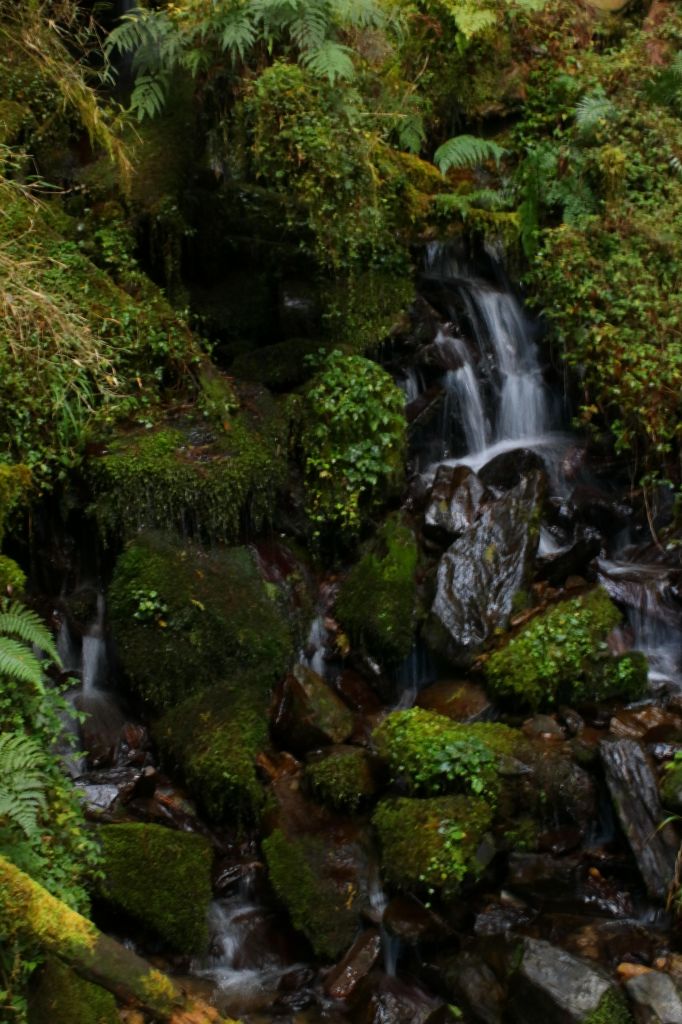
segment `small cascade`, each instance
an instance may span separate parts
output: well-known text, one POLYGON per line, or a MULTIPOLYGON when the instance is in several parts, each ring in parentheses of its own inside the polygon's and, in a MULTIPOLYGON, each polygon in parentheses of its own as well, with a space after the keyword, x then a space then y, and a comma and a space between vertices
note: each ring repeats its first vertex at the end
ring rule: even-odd
POLYGON ((413 707, 419 692, 423 687, 436 680, 436 674, 426 646, 419 641, 413 647, 409 654, 398 668, 395 675, 396 692, 400 695, 393 710, 405 710, 413 707))
POLYGON ((424 383, 421 375, 416 368, 410 367, 405 372, 403 377, 397 381, 404 392, 406 405, 408 405, 419 397, 424 388, 424 383))
POLYGON ((451 440, 453 432, 453 425, 460 424, 464 434, 467 452, 478 452, 485 448, 489 442, 490 427, 486 416, 484 403, 480 385, 469 349, 464 341, 441 329, 437 335, 435 343, 444 353, 446 361, 459 366, 455 369, 451 369, 446 372, 443 384, 445 393, 442 430, 443 451, 442 456, 446 459, 451 453, 451 440))
POLYGON ((89 697, 95 691, 104 689, 107 679, 108 671, 106 645, 104 631, 105 602, 103 593, 97 593, 97 611, 96 618, 82 638, 82 659, 81 664, 82 692, 84 697, 89 697))
POLYGON ((336 597, 337 587, 335 582, 325 580, 320 587, 316 613, 311 623, 305 645, 299 653, 299 661, 324 678, 329 672, 328 658, 330 647, 330 632, 327 622, 328 616, 336 597))
POLYGON ((388 902, 388 898, 383 886, 378 868, 371 874, 368 892, 369 901, 373 916, 380 928, 381 940, 381 947, 383 952, 384 970, 387 976, 392 977, 396 976, 401 943, 399 938, 390 934, 382 922, 388 902))

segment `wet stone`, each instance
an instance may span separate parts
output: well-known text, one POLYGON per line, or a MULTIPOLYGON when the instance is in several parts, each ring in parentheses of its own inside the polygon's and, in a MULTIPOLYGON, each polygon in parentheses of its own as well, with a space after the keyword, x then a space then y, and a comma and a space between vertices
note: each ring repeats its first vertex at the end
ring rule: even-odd
POLYGON ((612 717, 609 728, 611 733, 618 738, 627 738, 638 739, 646 743, 654 743, 659 741, 682 740, 682 718, 678 715, 657 705, 651 704, 640 708, 621 709, 612 717))
POLYGON ((669 975, 655 971, 650 971, 631 978, 624 984, 636 1024, 682 1024, 682 1001, 679 990, 669 975))
POLYGON ((347 706, 327 684, 323 678, 306 666, 298 664, 286 678, 277 697, 273 721, 273 730, 286 748, 296 753, 304 752, 314 747, 332 743, 342 743, 349 737, 353 729, 353 715, 347 706))
POLYGON ((387 906, 383 916, 383 924, 390 934, 409 944, 414 944, 418 942, 437 942, 448 936, 451 932, 449 925, 437 914, 426 906, 413 896, 406 894, 394 897, 387 906))
POLYGON ((449 960, 443 965, 443 975, 448 997, 458 1005, 463 1004, 475 1019, 483 1024, 503 1024, 506 1001, 506 992, 491 969, 482 958, 472 952, 463 952, 449 960))
POLYGON ((423 527, 425 535, 431 539, 444 545, 450 542, 474 524, 486 499, 490 497, 489 492, 476 475, 466 466, 443 466, 438 467, 430 497, 430 501, 425 514, 423 527))
POLYGON ((331 999, 344 1000, 350 998, 361 980, 368 975, 374 966, 381 952, 381 936, 377 929, 371 929, 361 934, 338 964, 332 968, 324 983, 324 991, 331 999))
POLYGON ((542 457, 534 450, 521 448, 499 454, 484 466, 479 473, 479 478, 484 485, 499 493, 511 490, 524 480, 538 473, 544 476, 545 468, 542 457))
POLYGON ((443 715, 459 722, 470 723, 487 720, 493 715, 493 706, 484 688, 477 684, 467 681, 449 681, 445 680, 432 684, 419 693, 416 702, 417 706, 443 715))

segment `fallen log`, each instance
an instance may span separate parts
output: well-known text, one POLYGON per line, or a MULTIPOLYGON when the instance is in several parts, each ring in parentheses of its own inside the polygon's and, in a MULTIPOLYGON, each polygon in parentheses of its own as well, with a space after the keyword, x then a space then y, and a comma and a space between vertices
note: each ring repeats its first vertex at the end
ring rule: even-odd
POLYGON ((102 933, 91 922, 59 900, 4 857, 0 856, 0 931, 32 943, 45 952, 57 957, 82 977, 111 992, 122 1005, 138 1008, 156 1020, 173 1024, 219 1024, 223 1020, 215 1009, 200 1001, 189 998, 165 975, 136 954, 102 933))

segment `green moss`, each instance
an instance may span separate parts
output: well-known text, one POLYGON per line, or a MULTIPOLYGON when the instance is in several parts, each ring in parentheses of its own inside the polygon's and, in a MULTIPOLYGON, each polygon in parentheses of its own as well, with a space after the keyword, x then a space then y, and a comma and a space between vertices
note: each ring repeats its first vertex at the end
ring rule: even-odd
POLYGON ((263 791, 256 774, 255 756, 266 746, 268 738, 267 715, 267 691, 262 678, 242 675, 235 676, 230 686, 224 684, 190 698, 162 717, 154 728, 154 737, 159 746, 164 763, 180 772, 209 817, 215 820, 231 819, 243 823, 253 821, 257 816, 263 800, 263 791))
POLYGON ((156 707, 165 708, 210 685, 227 680, 249 668, 259 672, 261 692, 265 692, 287 666, 293 650, 292 632, 274 591, 260 577, 252 554, 246 547, 207 549, 160 534, 143 534, 118 559, 109 595, 110 617, 124 668, 136 692, 156 707))
POLYGON ((308 765, 305 772, 305 776, 315 796, 324 803, 339 810, 353 812, 375 792, 374 780, 366 752, 359 748, 348 747, 337 750, 331 750, 318 760, 308 765))
POLYGON ((329 349, 331 343, 313 339, 304 338, 289 340, 251 350, 237 356, 230 368, 235 377, 255 381, 277 391, 289 390, 299 385, 309 378, 314 371, 308 363, 308 356, 318 356, 321 350, 329 349))
POLYGON ((389 882, 408 889, 440 890, 447 896, 454 895, 465 878, 478 876, 483 868, 476 855, 492 819, 492 809, 483 799, 463 796, 446 796, 427 799, 402 798, 385 800, 377 807, 373 819, 380 840, 383 872, 389 882))
POLYGON ((28 1024, 120 1024, 115 999, 111 993, 83 979, 59 960, 49 959, 30 981, 28 1004, 28 1024))
POLYGON ((602 997, 597 1008, 585 1017, 584 1024, 632 1024, 633 1018, 628 1008, 626 1000, 623 994, 611 988, 602 997))
POLYGON ((273 888, 287 909, 294 927, 305 935, 318 955, 329 960, 337 959, 350 945, 355 937, 359 923, 356 905, 358 894, 354 889, 334 884, 327 874, 325 843, 319 838, 311 835, 289 840, 281 830, 277 829, 262 843, 273 888))
POLYGON ((670 810, 677 811, 682 810, 682 758, 677 756, 674 759, 666 764, 662 777, 660 785, 660 794, 663 805, 670 810))
POLYGON ((363 647, 379 660, 394 664, 405 658, 412 647, 415 624, 417 546, 413 531, 405 526, 399 516, 392 516, 381 526, 376 538, 358 564, 352 569, 341 587, 336 605, 336 612, 340 623, 347 632, 354 646, 363 647))
POLYGON ((603 590, 597 589, 586 595, 559 603, 531 621, 502 648, 491 655, 485 666, 488 684, 495 696, 510 697, 534 709, 561 700, 580 702, 613 698, 635 699, 643 694, 646 683, 646 664, 641 655, 631 654, 621 658, 614 658, 610 655, 606 641, 608 634, 621 620, 620 613, 603 590))
POLYGON ((459 724, 442 715, 416 707, 405 711, 398 711, 388 715, 372 735, 379 755, 386 759, 393 774, 415 792, 437 793, 456 790, 485 795, 493 801, 499 788, 497 771, 499 758, 513 756, 524 743, 523 737, 516 731, 500 723, 487 723, 459 724))
POLYGON ((176 831, 153 824, 129 823, 99 826, 98 833, 102 848, 102 880, 100 884, 101 895, 114 906, 124 911, 178 952, 199 953, 204 951, 208 942, 206 917, 211 894, 211 878, 212 853, 208 839, 199 835, 176 831))
POLYGON ((31 475, 29 469, 22 464, 8 465, 0 463, 0 543, 2 542, 8 518, 28 492, 31 481, 31 475))
POLYGON ((341 279, 327 285, 321 290, 325 308, 323 318, 328 336, 335 345, 346 344, 352 346, 352 351, 359 354, 376 350, 398 325, 415 299, 415 286, 410 278, 398 275, 371 271, 350 279, 341 279))
POLYGON ((10 589, 13 594, 16 595, 23 591, 26 581, 26 575, 20 567, 15 561, 4 555, 0 555, 0 594, 4 594, 10 589))
POLYGON ((119 436, 103 454, 91 460, 90 474, 96 497, 92 509, 104 534, 130 533, 141 528, 167 528, 171 526, 214 540, 237 541, 245 526, 257 532, 271 517, 275 499, 286 475, 286 423, 278 407, 262 389, 242 390, 241 401, 228 381, 212 374, 204 379, 198 410, 193 414, 169 421, 163 428, 119 436))

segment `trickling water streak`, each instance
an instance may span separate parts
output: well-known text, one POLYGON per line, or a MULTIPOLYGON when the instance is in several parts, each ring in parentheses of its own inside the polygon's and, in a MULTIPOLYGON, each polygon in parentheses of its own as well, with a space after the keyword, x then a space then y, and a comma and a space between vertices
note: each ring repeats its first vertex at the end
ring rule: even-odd
POLYGON ((458 368, 446 371, 444 382, 445 400, 441 433, 443 441, 443 457, 450 455, 453 422, 460 422, 464 432, 468 452, 476 452, 486 447, 489 439, 489 426, 485 412, 484 403, 479 382, 468 347, 462 339, 456 338, 445 331, 439 330, 435 342, 444 352, 446 360, 458 368))
POLYGON ((408 405, 419 397, 423 390, 423 381, 417 369, 412 367, 407 369, 403 378, 399 381, 399 385, 405 393, 405 401, 408 405))
POLYGON ((96 690, 101 689, 106 680, 107 672, 107 665, 106 648, 104 636, 104 620, 105 608, 104 595, 99 593, 97 599, 97 616, 95 621, 89 628, 87 633, 83 636, 82 649, 82 674, 83 696, 89 696, 96 690))
POLYGON ((388 898, 384 889, 378 869, 372 872, 369 881, 368 894, 369 902, 380 930, 385 972, 389 977, 395 977, 397 972, 397 965, 400 952, 400 939, 390 934, 382 922, 388 902, 388 898))

